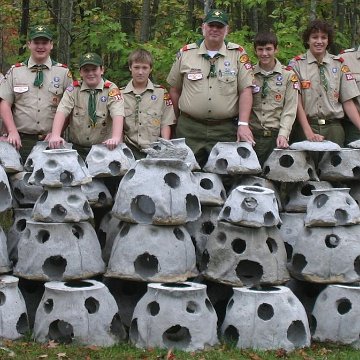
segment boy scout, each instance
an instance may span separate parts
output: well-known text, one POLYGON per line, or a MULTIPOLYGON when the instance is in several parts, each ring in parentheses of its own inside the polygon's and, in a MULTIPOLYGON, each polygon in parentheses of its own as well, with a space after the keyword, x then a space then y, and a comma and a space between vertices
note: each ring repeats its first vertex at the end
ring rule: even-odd
POLYGON ((290 63, 298 77, 300 82, 300 94, 297 115, 297 123, 293 129, 294 141, 306 140, 315 141, 330 140, 342 146, 344 145, 344 131, 341 123, 345 113, 358 129, 360 128, 360 116, 352 99, 356 98, 360 94, 353 76, 343 58, 329 54, 327 48, 331 46, 333 39, 333 28, 328 24, 320 20, 313 20, 303 34, 303 43, 308 50, 305 54, 295 57, 290 63))
POLYGON ((204 165, 213 146, 220 141, 230 141, 243 140, 253 142, 253 137, 248 125, 252 102, 251 88, 253 81, 252 67, 245 50, 239 45, 229 42, 225 42, 225 37, 228 32, 228 15, 220 10, 210 10, 206 16, 202 25, 202 29, 204 38, 195 43, 184 46, 179 52, 168 76, 167 80, 171 87, 170 92, 176 114, 178 118, 176 130, 176 137, 184 137, 188 146, 192 149, 200 166, 204 165))
POLYGON ((157 141, 159 136, 165 139, 170 139, 171 133, 171 127, 176 121, 172 103, 169 94, 165 88, 159 85, 154 85, 149 78, 153 65, 153 59, 151 55, 147 50, 139 49, 132 52, 129 56, 128 63, 132 78, 125 88, 121 88, 124 99, 125 107, 124 138, 124 142, 130 147, 136 159, 144 158, 147 155, 140 150, 148 147, 150 143, 157 141))
POLYGON ((49 139, 49 148, 58 148, 66 141, 61 137, 61 133, 66 122, 66 118, 71 114, 72 115, 69 125, 69 140, 73 143, 73 147, 85 158, 93 144, 103 143, 110 149, 114 149, 122 140, 123 123, 124 113, 124 101, 120 91, 115 84, 102 78, 104 71, 102 60, 99 55, 92 53, 87 53, 80 58, 79 64, 82 81, 74 81, 72 85, 68 86, 58 107, 54 120, 51 135, 49 139))
POLYGON ((53 47, 52 34, 46 26, 34 26, 29 33, 29 40, 27 44, 31 54, 29 59, 23 62, 12 66, 6 75, 4 80, 0 86, 0 113, 7 131, 7 141, 20 150, 23 159, 24 161, 35 143, 40 140, 44 140, 46 136, 50 131, 55 113, 63 93, 66 88, 72 81, 71 74, 65 65, 58 63, 50 58, 50 53, 53 47))
MULTIPOLYGON (((360 92, 360 44, 357 49, 355 48, 345 50, 341 53, 341 57, 345 60, 344 61, 349 67, 354 77, 360 92)), ((360 132, 347 118, 343 123, 345 134, 345 145, 353 141, 360 139, 360 132)), ((357 96, 355 103, 357 107, 359 114, 360 112, 360 96, 357 96)))
POLYGON ((287 148, 289 136, 296 116, 299 84, 295 73, 289 68, 284 66, 277 60, 275 56, 278 51, 278 43, 276 35, 270 32, 263 32, 256 35, 254 39, 254 50, 259 62, 254 67, 253 105, 250 120, 250 128, 253 134, 255 142, 254 149, 262 166, 275 147, 280 148, 287 148))

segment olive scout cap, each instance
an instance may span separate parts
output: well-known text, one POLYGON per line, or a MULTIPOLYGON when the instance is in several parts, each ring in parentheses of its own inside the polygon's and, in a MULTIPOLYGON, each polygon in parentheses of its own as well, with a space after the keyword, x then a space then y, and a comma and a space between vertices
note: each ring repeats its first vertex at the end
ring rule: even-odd
POLYGON ((100 56, 94 53, 87 53, 83 55, 82 55, 79 62, 79 66, 80 68, 88 64, 98 66, 102 66, 103 64, 102 60, 100 56))
POLYGON ((40 37, 49 39, 50 40, 54 39, 52 33, 47 26, 39 25, 38 25, 31 28, 29 34, 29 39, 32 40, 36 38, 40 38, 40 37))
POLYGON ((208 12, 204 19, 204 23, 208 23, 217 22, 222 24, 226 26, 227 25, 228 25, 228 14, 220 10, 213 9, 208 12))

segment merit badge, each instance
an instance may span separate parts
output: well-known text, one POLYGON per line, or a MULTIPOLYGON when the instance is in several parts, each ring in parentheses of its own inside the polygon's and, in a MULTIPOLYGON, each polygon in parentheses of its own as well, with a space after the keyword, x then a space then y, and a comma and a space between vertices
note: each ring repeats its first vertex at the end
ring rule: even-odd
POLYGON ((152 121, 152 125, 156 126, 160 126, 160 122, 161 124, 160 119, 153 119, 152 121))
POLYGON ((157 96, 153 94, 152 96, 151 94, 151 100, 156 100, 157 98, 157 96))
POLYGON ((352 74, 353 73, 346 73, 345 75, 347 80, 354 80, 354 78, 352 74))
POLYGON ((101 102, 106 102, 107 100, 107 96, 101 96, 101 99, 100 97, 101 102))
POLYGON ((52 102, 54 105, 58 105, 60 101, 61 100, 57 97, 53 97, 52 102))
POLYGON ((224 61, 224 65, 228 67, 229 65, 230 67, 230 62, 228 61, 224 61))
POLYGON ((60 78, 58 77, 54 77, 54 82, 59 82, 60 80, 60 78))
POLYGON ((278 75, 277 78, 278 81, 282 81, 283 79, 282 75, 278 75))
POLYGON ((297 75, 292 75, 290 79, 292 82, 298 82, 298 78, 297 75))
POLYGON ((334 74, 337 73, 338 69, 336 68, 332 68, 332 71, 334 74))
POLYGON ((304 89, 309 89, 311 86, 311 81, 309 80, 305 80, 301 81, 301 88, 304 89))
POLYGON ((277 102, 281 101, 282 97, 281 94, 277 94, 275 95, 275 99, 277 102))
POLYGON ((249 56, 245 54, 246 55, 242 55, 239 60, 241 63, 248 63, 249 61, 249 56))

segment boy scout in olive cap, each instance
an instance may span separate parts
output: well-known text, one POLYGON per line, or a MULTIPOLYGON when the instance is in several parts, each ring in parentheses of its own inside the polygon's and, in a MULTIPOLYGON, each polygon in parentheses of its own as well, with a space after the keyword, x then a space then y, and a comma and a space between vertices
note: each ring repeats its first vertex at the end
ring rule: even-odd
POLYGON ((29 33, 29 40, 27 44, 30 51, 30 58, 23 62, 13 65, 6 75, 4 80, 0 86, 0 113, 7 132, 6 140, 19 150, 24 161, 34 145, 37 141, 46 139, 47 134, 51 131, 52 122, 58 105, 67 86, 71 85, 72 79, 71 74, 66 65, 61 64, 51 59, 50 54, 53 47, 52 36, 51 32, 47 26, 38 25, 32 28, 29 33))
POLYGON ((220 141, 230 141, 243 140, 253 142, 253 137, 248 125, 252 102, 252 95, 251 88, 253 81, 253 73, 249 58, 246 52, 240 45, 225 41, 225 37, 228 33, 228 17, 226 13, 220 10, 212 10, 205 16, 202 26, 203 38, 195 43, 186 45, 180 50, 168 76, 167 80, 171 87, 170 93, 177 119, 176 138, 185 138, 186 143, 193 151, 200 166, 204 165, 213 146, 220 141))
POLYGON ((50 148, 58 148, 66 141, 61 137, 61 133, 66 123, 66 119, 70 114, 72 115, 69 123, 69 140, 73 143, 73 147, 85 158, 93 144, 103 143, 110 149, 114 149, 122 140, 123 123, 124 113, 124 101, 120 91, 114 83, 108 80, 103 80, 104 69, 102 60, 99 55, 92 53, 88 53, 80 57, 79 65, 82 81, 74 81, 72 85, 68 86, 58 107, 54 120, 51 135, 49 139, 49 144, 50 148))

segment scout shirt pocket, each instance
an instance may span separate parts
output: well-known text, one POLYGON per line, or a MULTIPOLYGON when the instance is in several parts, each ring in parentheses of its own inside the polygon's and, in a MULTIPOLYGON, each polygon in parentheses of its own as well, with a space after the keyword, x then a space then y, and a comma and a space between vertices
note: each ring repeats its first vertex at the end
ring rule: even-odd
POLYGON ((192 91, 195 93, 203 91, 205 88, 205 82, 204 80, 206 77, 203 72, 199 69, 190 69, 189 71, 184 74, 184 82, 186 87, 186 85, 190 87, 191 87, 192 91))
POLYGON ((30 94, 29 93, 30 88, 29 84, 23 83, 19 84, 15 84, 13 87, 13 90, 15 98, 18 99, 25 97, 30 94))
POLYGON ((124 130, 128 131, 129 130, 131 125, 129 124, 135 124, 135 112, 129 106, 128 108, 125 104, 124 114, 125 112, 124 125, 124 130))
POLYGON ((144 118, 145 116, 146 125, 144 124, 148 129, 149 140, 150 142, 152 137, 152 141, 156 141, 157 139, 160 135, 161 115, 158 111, 150 109, 145 110, 144 118))
POLYGON ((219 81, 219 87, 220 93, 221 95, 226 96, 237 93, 237 71, 234 70, 230 72, 225 71, 221 69, 218 70, 217 78, 219 81))
POLYGON ((54 84, 50 84, 48 89, 49 93, 49 100, 51 108, 51 109, 55 114, 58 105, 59 105, 61 99, 63 94, 63 89, 59 87, 55 87, 54 84))
POLYGON ((102 101, 101 101, 97 103, 97 109, 96 113, 97 117, 97 123, 99 127, 100 131, 100 134, 106 136, 111 133, 111 128, 108 120, 109 116, 106 104, 106 102, 102 101))

